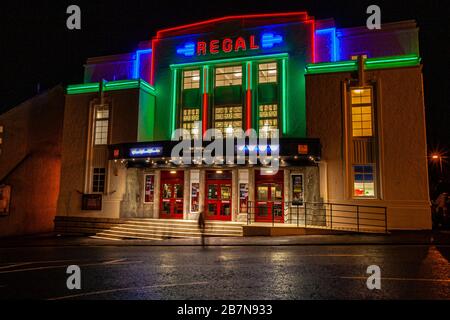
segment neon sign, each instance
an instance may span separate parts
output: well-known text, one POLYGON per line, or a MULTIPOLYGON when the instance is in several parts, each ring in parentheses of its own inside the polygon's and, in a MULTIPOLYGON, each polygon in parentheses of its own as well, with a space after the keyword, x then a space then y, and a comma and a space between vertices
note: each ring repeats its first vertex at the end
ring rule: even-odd
POLYGON ((145 147, 143 148, 131 148, 130 151, 130 156, 134 157, 153 156, 161 155, 162 153, 162 147, 145 147))
POLYGON ((208 41, 187 42, 176 50, 177 54, 187 57, 211 55, 215 55, 221 53, 242 52, 254 50, 258 50, 261 48, 268 49, 283 43, 283 38, 281 35, 272 33, 264 33, 259 40, 254 34, 247 37, 242 36, 235 38, 225 38, 220 40, 216 39, 208 41))
POLYGON ((184 46, 177 49, 177 54, 181 54, 185 56, 194 56, 195 52, 195 50, 196 44, 193 42, 189 42, 184 45, 184 46))
POLYGON ((283 37, 280 35, 276 35, 272 33, 263 33, 261 41, 263 49, 264 48, 272 48, 274 45, 279 44, 283 42, 283 37))

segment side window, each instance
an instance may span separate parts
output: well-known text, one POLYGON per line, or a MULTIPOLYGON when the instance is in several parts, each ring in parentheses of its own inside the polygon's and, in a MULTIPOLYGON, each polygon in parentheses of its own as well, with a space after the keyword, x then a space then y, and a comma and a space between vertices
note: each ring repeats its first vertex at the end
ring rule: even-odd
POLYGON ((108 144, 109 119, 109 110, 108 106, 96 106, 95 108, 95 112, 94 135, 94 144, 97 145, 104 145, 108 144))
POLYGON ((105 192, 105 187, 106 169, 104 168, 94 168, 93 171, 93 182, 92 191, 96 193, 101 193, 105 192))

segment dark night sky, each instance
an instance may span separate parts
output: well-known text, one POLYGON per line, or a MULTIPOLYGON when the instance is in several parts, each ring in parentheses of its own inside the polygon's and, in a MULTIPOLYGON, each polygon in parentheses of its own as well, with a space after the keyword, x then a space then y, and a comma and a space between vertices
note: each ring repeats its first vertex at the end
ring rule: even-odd
POLYGON ((2 112, 33 96, 39 82, 42 91, 60 83, 82 83, 83 65, 87 57, 128 52, 134 50, 140 40, 150 39, 157 29, 233 14, 296 11, 305 10, 317 18, 335 17, 338 27, 357 26, 365 25, 367 15, 365 11, 369 4, 378 4, 382 11, 382 22, 416 19, 420 28, 420 44, 424 67, 425 98, 427 113, 429 148, 448 147, 450 139, 450 99, 448 75, 450 70, 450 13, 448 0, 400 1, 391 0, 361 1, 286 0, 256 1, 252 0, 196 1, 187 0, 181 1, 160 0, 94 1, 63 0, 55 1, 28 1, 14 0, 7 3, 1 2, 0 9, 1 56, 2 54, 1 78, 0 111, 2 112), (67 16, 66 9, 69 4, 78 4, 82 11, 82 31, 68 31, 65 26, 67 16))

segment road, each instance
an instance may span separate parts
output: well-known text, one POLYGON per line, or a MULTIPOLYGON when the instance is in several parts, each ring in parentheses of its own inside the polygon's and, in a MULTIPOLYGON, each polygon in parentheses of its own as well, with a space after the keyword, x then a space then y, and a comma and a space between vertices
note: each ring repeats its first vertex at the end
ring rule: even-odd
POLYGON ((290 299, 450 299, 450 245, 351 245, 327 246, 308 245, 302 246, 221 246, 203 248, 198 246, 88 246, 0 248, 0 299, 11 298, 54 299, 58 300, 75 299, 290 299), (81 290, 68 290, 66 284, 67 277, 66 270, 68 265, 78 265, 81 269, 81 290), (378 265, 381 269, 381 290, 369 290, 366 285, 367 269, 371 265, 378 265))

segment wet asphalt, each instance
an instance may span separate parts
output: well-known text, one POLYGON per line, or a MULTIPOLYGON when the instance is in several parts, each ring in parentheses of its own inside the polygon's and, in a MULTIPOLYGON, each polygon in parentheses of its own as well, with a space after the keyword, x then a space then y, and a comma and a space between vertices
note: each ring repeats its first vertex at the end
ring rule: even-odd
POLYGON ((340 245, 214 246, 203 248, 199 246, 60 246, 0 248, 0 299, 30 299, 81 300, 140 299, 162 300, 182 299, 223 299, 227 300, 276 299, 450 299, 450 245, 425 244, 391 245, 380 244, 376 245, 340 245), (81 272, 81 290, 68 290, 66 283, 68 276, 65 271, 69 265, 79 265, 81 272), (380 266, 381 273, 381 289, 368 290, 367 285, 367 268, 372 265, 380 266))

